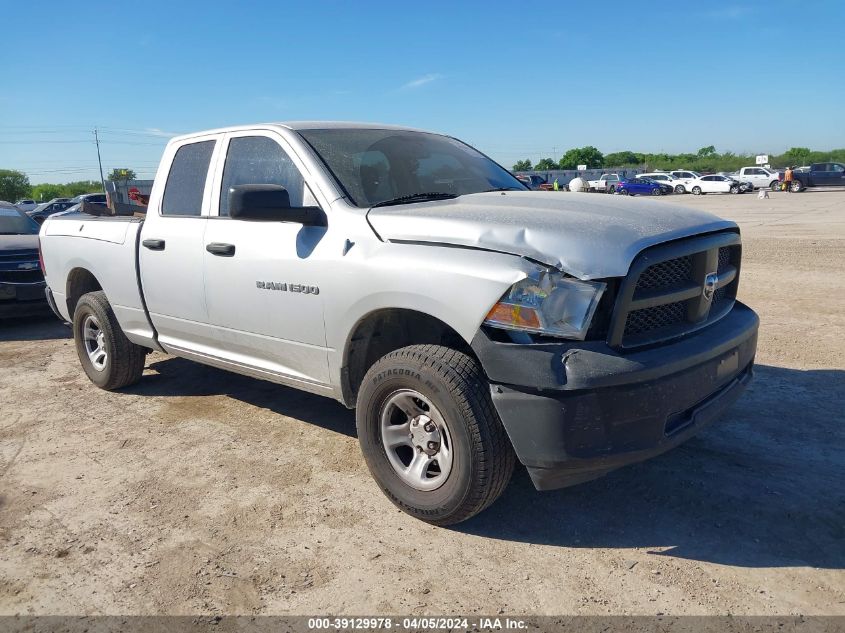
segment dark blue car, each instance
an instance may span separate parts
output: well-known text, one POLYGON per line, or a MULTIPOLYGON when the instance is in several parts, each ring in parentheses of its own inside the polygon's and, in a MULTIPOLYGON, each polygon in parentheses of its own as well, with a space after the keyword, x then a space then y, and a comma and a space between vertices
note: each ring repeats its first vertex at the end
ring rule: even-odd
POLYGON ((671 191, 671 187, 664 185, 650 179, 634 177, 619 182, 616 186, 616 192, 623 195, 663 195, 671 191))

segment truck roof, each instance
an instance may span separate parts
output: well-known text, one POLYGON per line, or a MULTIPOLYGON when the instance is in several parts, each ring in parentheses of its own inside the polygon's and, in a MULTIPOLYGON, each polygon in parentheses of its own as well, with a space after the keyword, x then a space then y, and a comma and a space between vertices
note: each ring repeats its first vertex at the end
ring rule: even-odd
POLYGON ((172 137, 171 141, 178 141, 195 136, 225 132, 244 131, 258 128, 281 127, 296 131, 309 129, 376 129, 433 133, 426 130, 404 126, 388 124, 344 121, 289 121, 285 122, 271 122, 232 126, 193 132, 172 137))

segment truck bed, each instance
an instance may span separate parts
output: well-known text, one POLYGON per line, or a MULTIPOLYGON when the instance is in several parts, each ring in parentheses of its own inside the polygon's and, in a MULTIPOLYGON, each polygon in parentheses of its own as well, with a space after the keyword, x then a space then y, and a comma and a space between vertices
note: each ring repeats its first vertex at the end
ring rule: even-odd
POLYGON ((68 295, 73 292, 73 285, 80 281, 81 271, 94 271, 96 282, 106 293, 116 315, 129 339, 141 345, 154 346, 152 327, 147 316, 141 293, 138 272, 138 242, 144 218, 128 216, 91 216, 80 212, 49 217, 42 226, 40 236, 47 283, 53 294, 57 308, 65 319, 72 322, 73 316, 68 307, 68 295))

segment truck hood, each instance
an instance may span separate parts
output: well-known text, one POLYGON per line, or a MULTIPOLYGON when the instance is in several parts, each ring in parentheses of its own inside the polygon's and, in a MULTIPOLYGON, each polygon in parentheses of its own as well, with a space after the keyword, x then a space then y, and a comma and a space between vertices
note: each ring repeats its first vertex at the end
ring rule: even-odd
POLYGON ((562 270, 581 279, 593 279, 624 276, 638 253, 645 248, 667 241, 702 233, 736 228, 734 223, 705 212, 649 200, 599 194, 527 192, 494 192, 465 195, 449 200, 372 208, 367 215, 371 226, 386 241, 443 244, 496 251, 529 258, 562 270))

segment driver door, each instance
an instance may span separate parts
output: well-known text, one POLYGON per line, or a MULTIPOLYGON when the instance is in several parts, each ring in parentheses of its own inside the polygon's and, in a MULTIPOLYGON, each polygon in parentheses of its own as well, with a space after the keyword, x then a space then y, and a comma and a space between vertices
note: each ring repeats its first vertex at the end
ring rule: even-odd
POLYGON ((323 297, 319 292, 320 271, 328 269, 321 262, 321 243, 328 227, 308 226, 292 222, 231 219, 228 208, 228 191, 232 186, 248 184, 271 184, 284 186, 289 193, 291 206, 319 206, 303 177, 299 160, 282 138, 272 132, 253 130, 227 134, 213 193, 213 203, 205 235, 204 261, 205 299, 210 327, 217 341, 216 354, 228 362, 272 375, 302 388, 318 390, 329 382, 327 349, 323 316, 323 297))

